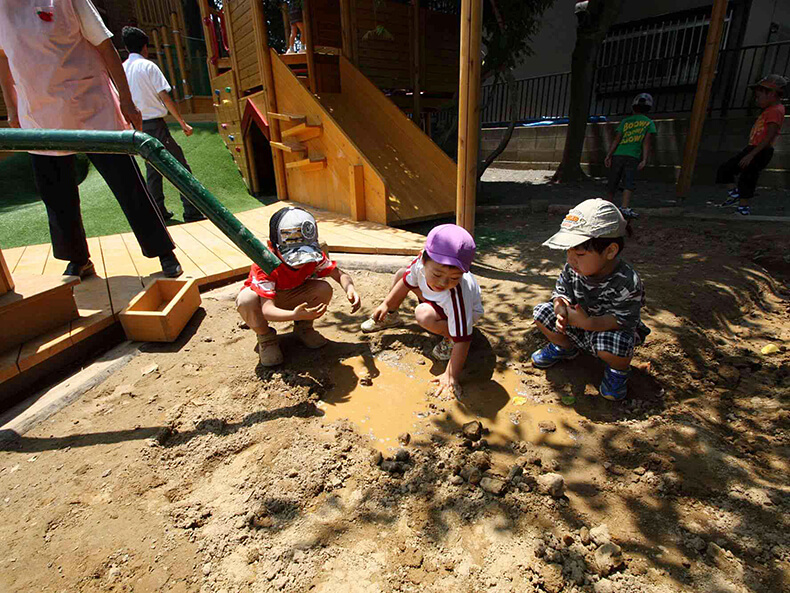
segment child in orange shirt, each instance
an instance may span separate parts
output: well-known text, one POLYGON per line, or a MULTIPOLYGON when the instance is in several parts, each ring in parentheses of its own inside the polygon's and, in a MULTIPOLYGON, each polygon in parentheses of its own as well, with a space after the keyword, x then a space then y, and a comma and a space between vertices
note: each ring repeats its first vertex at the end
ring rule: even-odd
POLYGON ((740 215, 751 215, 749 200, 753 197, 760 172, 769 164, 774 152, 773 147, 781 129, 785 115, 785 108, 781 102, 787 83, 785 77, 773 73, 751 87, 754 91, 757 104, 763 110, 751 130, 748 146, 720 166, 717 173, 716 182, 734 184, 737 175, 737 184, 730 190, 728 199, 720 205, 726 207, 738 204, 737 211, 740 215))

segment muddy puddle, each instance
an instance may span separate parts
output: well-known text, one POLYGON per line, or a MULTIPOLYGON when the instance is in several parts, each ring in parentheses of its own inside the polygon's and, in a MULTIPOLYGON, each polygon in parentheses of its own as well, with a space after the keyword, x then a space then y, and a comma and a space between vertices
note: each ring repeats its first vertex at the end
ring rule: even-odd
POLYGON ((460 401, 453 398, 440 399, 433 395, 430 379, 444 369, 417 353, 389 356, 358 356, 342 360, 332 371, 333 387, 319 403, 326 423, 346 418, 371 439, 371 444, 386 454, 400 447, 398 436, 409 432, 413 443, 427 442, 434 433, 448 439, 459 431, 462 425, 472 420, 479 420, 491 432, 486 437, 492 448, 500 450, 512 441, 526 441, 538 445, 565 447, 579 445, 581 432, 579 422, 582 418, 573 409, 560 403, 552 404, 536 403, 530 400, 530 395, 519 374, 510 368, 495 371, 490 379, 473 379, 464 382, 464 392, 460 401))

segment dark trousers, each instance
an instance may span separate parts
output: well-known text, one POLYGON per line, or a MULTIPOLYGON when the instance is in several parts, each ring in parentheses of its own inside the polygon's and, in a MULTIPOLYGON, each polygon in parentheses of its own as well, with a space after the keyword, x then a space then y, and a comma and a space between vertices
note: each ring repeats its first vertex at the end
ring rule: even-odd
MULTIPOLYGON (((75 171, 75 156, 48 156, 31 154, 35 183, 47 210, 54 258, 81 263, 87 261, 89 254, 80 208, 80 200, 75 171)), ((120 205, 146 257, 154 257, 168 254, 173 251, 174 245, 167 231, 163 220, 146 190, 141 173, 133 157, 128 155, 106 154, 87 154, 90 160, 104 179, 120 205)))
POLYGON ((757 153, 749 165, 742 170, 739 164, 741 159, 749 153, 755 146, 748 146, 736 155, 726 161, 719 167, 716 177, 716 183, 734 183, 737 174, 737 185, 740 199, 747 200, 752 198, 754 194, 760 172, 768 165, 773 155, 774 151, 773 147, 768 147, 757 153))
MULTIPOLYGON (((144 121, 142 131, 159 140, 165 147, 187 170, 191 171, 180 146, 171 135, 168 127, 163 117, 144 121)), ((163 215, 166 211, 162 174, 149 163, 146 163, 146 183, 150 194, 163 215)), ((184 209, 184 217, 188 219, 203 218, 202 214, 182 194, 181 199, 184 209)))

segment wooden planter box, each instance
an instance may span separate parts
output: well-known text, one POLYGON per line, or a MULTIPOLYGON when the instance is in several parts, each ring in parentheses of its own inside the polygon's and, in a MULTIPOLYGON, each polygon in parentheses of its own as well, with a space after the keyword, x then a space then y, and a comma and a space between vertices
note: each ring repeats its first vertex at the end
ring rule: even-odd
POLYGON ((127 337, 131 340, 141 341, 174 342, 200 305, 201 299, 196 280, 156 279, 131 301, 129 305, 120 313, 119 317, 127 337))

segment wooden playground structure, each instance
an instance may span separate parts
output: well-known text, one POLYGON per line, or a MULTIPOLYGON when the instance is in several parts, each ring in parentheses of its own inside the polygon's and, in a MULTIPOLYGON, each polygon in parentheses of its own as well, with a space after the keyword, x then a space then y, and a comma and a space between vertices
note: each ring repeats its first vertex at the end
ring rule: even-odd
MULTIPOLYGON (((209 5, 209 0, 198 0, 208 53, 208 68, 218 129, 251 193, 269 186, 281 200, 289 200, 314 211, 330 252, 413 255, 420 252, 422 236, 386 226, 456 214, 457 223, 473 231, 477 164, 482 0, 462 0, 460 14, 440 12, 412 3, 370 0, 304 0, 305 37, 303 53, 283 55, 271 48, 261 0, 225 0, 221 12, 209 5), (430 119, 422 117, 457 93, 459 97, 458 166, 423 131, 430 119)), ((156 261, 142 257, 131 233, 88 239, 98 274, 84 280, 61 275, 63 262, 52 258, 51 245, 36 245, 0 251, 0 324, 5 328, 0 350, 0 399, 25 389, 86 352, 86 346, 119 329, 118 319, 124 308, 151 280, 161 275, 156 261)), ((204 287, 244 276, 251 261, 206 220, 170 228, 185 275, 204 287)), ((188 69, 178 41, 184 18, 178 0, 134 0, 140 27, 148 30, 172 85, 188 69), (175 63, 169 50, 168 25, 175 41, 175 63)), ((239 218, 257 235, 266 236, 268 219, 278 204, 240 214, 239 218)), ((179 100, 199 111, 200 103, 182 77, 179 100)))
MULTIPOLYGON (((457 93, 473 113, 478 105, 467 101, 468 71, 461 72, 462 90, 458 89, 463 36, 460 16, 420 6, 419 0, 410 3, 369 0, 303 0, 304 52, 281 54, 270 46, 263 4, 255 0, 229 0, 219 11, 207 0, 199 0, 207 48, 212 89, 219 130, 249 190, 254 193, 273 188, 281 200, 292 200, 362 220, 393 225, 451 215, 456 209, 459 171, 469 172, 464 160, 459 167, 422 130, 431 121, 423 116, 457 93)), ((474 143, 476 149, 477 118, 472 114, 474 143)), ((460 125, 459 148, 468 131, 460 125)), ((480 58, 465 61, 477 67, 478 82, 480 58)), ((479 14, 477 15, 477 52, 479 56, 479 14)), ((481 2, 465 1, 465 5, 481 7, 481 2)))

